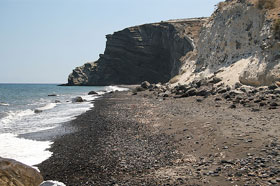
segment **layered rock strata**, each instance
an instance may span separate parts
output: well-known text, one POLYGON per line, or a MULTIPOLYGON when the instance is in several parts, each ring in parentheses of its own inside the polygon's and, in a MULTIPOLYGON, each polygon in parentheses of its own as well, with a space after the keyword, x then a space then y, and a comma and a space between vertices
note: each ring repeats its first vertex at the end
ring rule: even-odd
POLYGON ((68 79, 68 85, 101 85, 124 84, 136 84, 146 80, 150 82, 168 82, 171 78, 179 73, 183 58, 187 53, 194 50, 201 26, 206 20, 202 18, 196 19, 171 20, 164 22, 150 24, 146 24, 125 29, 106 36, 107 40, 105 51, 96 62, 86 64, 73 70, 68 79))
POLYGON ((269 0, 275 3, 270 7, 265 6, 260 8, 259 3, 266 1, 252 0, 228 0, 218 4, 216 10, 210 18, 177 20, 131 27, 107 36, 107 43, 104 55, 100 55, 100 59, 93 63, 88 63, 81 67, 76 68, 69 77, 68 81, 68 85, 98 85, 121 84, 138 84, 147 79, 150 83, 167 82, 174 85, 181 84, 188 84, 195 80, 209 78, 216 76, 222 79, 223 83, 233 88, 236 83, 241 83, 245 85, 257 86, 270 85, 280 80, 280 0, 269 0))

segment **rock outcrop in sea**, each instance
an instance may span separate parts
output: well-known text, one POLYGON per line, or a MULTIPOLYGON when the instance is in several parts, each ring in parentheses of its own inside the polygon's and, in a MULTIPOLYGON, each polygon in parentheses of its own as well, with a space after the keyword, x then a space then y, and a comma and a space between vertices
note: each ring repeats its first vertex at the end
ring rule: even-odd
POLYGON ((266 1, 260 4, 261 1, 247 0, 227 0, 218 4, 217 8, 210 18, 203 18, 175 20, 131 27, 107 36, 107 42, 105 51, 96 62, 86 64, 73 70, 68 79, 68 85, 100 85, 123 84, 138 84, 146 80, 152 83, 164 83, 168 82, 175 85, 180 84, 187 84, 199 79, 210 78, 214 76, 221 78, 224 83, 232 87, 237 83, 255 86, 270 85, 280 80, 280 0, 268 0, 273 2, 266 6, 266 1))

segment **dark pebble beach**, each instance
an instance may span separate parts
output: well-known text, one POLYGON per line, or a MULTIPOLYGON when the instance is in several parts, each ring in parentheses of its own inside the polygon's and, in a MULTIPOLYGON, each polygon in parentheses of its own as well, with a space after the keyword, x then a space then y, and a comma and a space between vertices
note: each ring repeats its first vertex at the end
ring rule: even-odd
MULTIPOLYGON (((182 185, 186 186, 203 185, 215 186, 244 185, 252 186, 259 185, 279 185, 280 168, 279 117, 279 107, 272 109, 268 106, 259 107, 258 103, 247 101, 250 107, 235 103, 236 107, 232 107, 232 101, 224 98, 222 94, 212 95, 207 97, 195 96, 179 98, 165 95, 161 96, 152 91, 147 90, 139 92, 116 92, 107 94, 94 101, 94 108, 79 116, 71 122, 63 126, 62 134, 56 136, 51 149, 53 156, 38 166, 45 180, 55 180, 63 182, 67 185, 109 185, 120 186, 143 185, 182 185)), ((269 101, 279 103, 280 97, 272 95, 269 101)))
POLYGON ((175 148, 172 144, 172 137, 162 133, 155 134, 151 128, 147 125, 133 120, 133 116, 139 115, 141 119, 141 107, 137 106, 143 103, 143 98, 128 96, 128 92, 118 92, 113 94, 108 94, 94 102, 94 108, 79 116, 69 124, 71 128, 75 128, 76 132, 64 135, 56 139, 50 150, 53 152, 53 156, 38 166, 45 180, 57 180, 69 185, 157 185, 157 182, 152 177, 146 176, 155 169, 172 164, 172 160, 179 156, 175 152, 175 148))

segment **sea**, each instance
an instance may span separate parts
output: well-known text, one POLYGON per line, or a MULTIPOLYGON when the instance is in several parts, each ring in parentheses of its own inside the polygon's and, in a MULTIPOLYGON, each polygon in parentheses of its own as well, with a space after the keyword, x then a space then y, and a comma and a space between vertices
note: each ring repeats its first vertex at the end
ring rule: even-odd
POLYGON ((33 166, 38 164, 52 156, 52 152, 48 150, 54 141, 33 138, 26 134, 38 133, 58 128, 62 125, 66 125, 77 116, 94 107, 94 100, 101 96, 107 92, 119 90, 119 92, 126 89, 114 86, 64 86, 57 86, 57 84, 0 84, 0 157, 9 158, 14 159, 28 165, 33 166), (80 95, 86 101, 79 103, 72 101, 80 95), (99 95, 87 95, 91 91, 96 91, 99 95), (23 136, 29 136, 28 138, 23 136))

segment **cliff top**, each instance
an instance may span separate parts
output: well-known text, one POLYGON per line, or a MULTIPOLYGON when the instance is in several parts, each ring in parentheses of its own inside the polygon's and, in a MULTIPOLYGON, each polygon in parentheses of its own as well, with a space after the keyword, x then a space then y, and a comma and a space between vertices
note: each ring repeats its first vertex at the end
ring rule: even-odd
POLYGON ((147 25, 158 25, 162 24, 171 23, 171 24, 173 23, 177 24, 176 23, 182 24, 183 23, 191 23, 189 24, 195 23, 199 23, 204 22, 209 19, 207 18, 209 17, 200 17, 196 18, 192 18, 176 19, 172 19, 164 21, 157 22, 151 23, 147 23, 134 26, 128 27, 128 29, 137 27, 147 25))
POLYGON ((273 20, 280 19, 280 0, 226 0, 226 1, 218 3, 217 7, 219 8, 217 9, 222 9, 223 7, 232 5, 239 2, 240 3, 251 3, 255 6, 259 8, 257 9, 263 10, 266 14, 267 18, 273 19, 275 19, 273 20))

